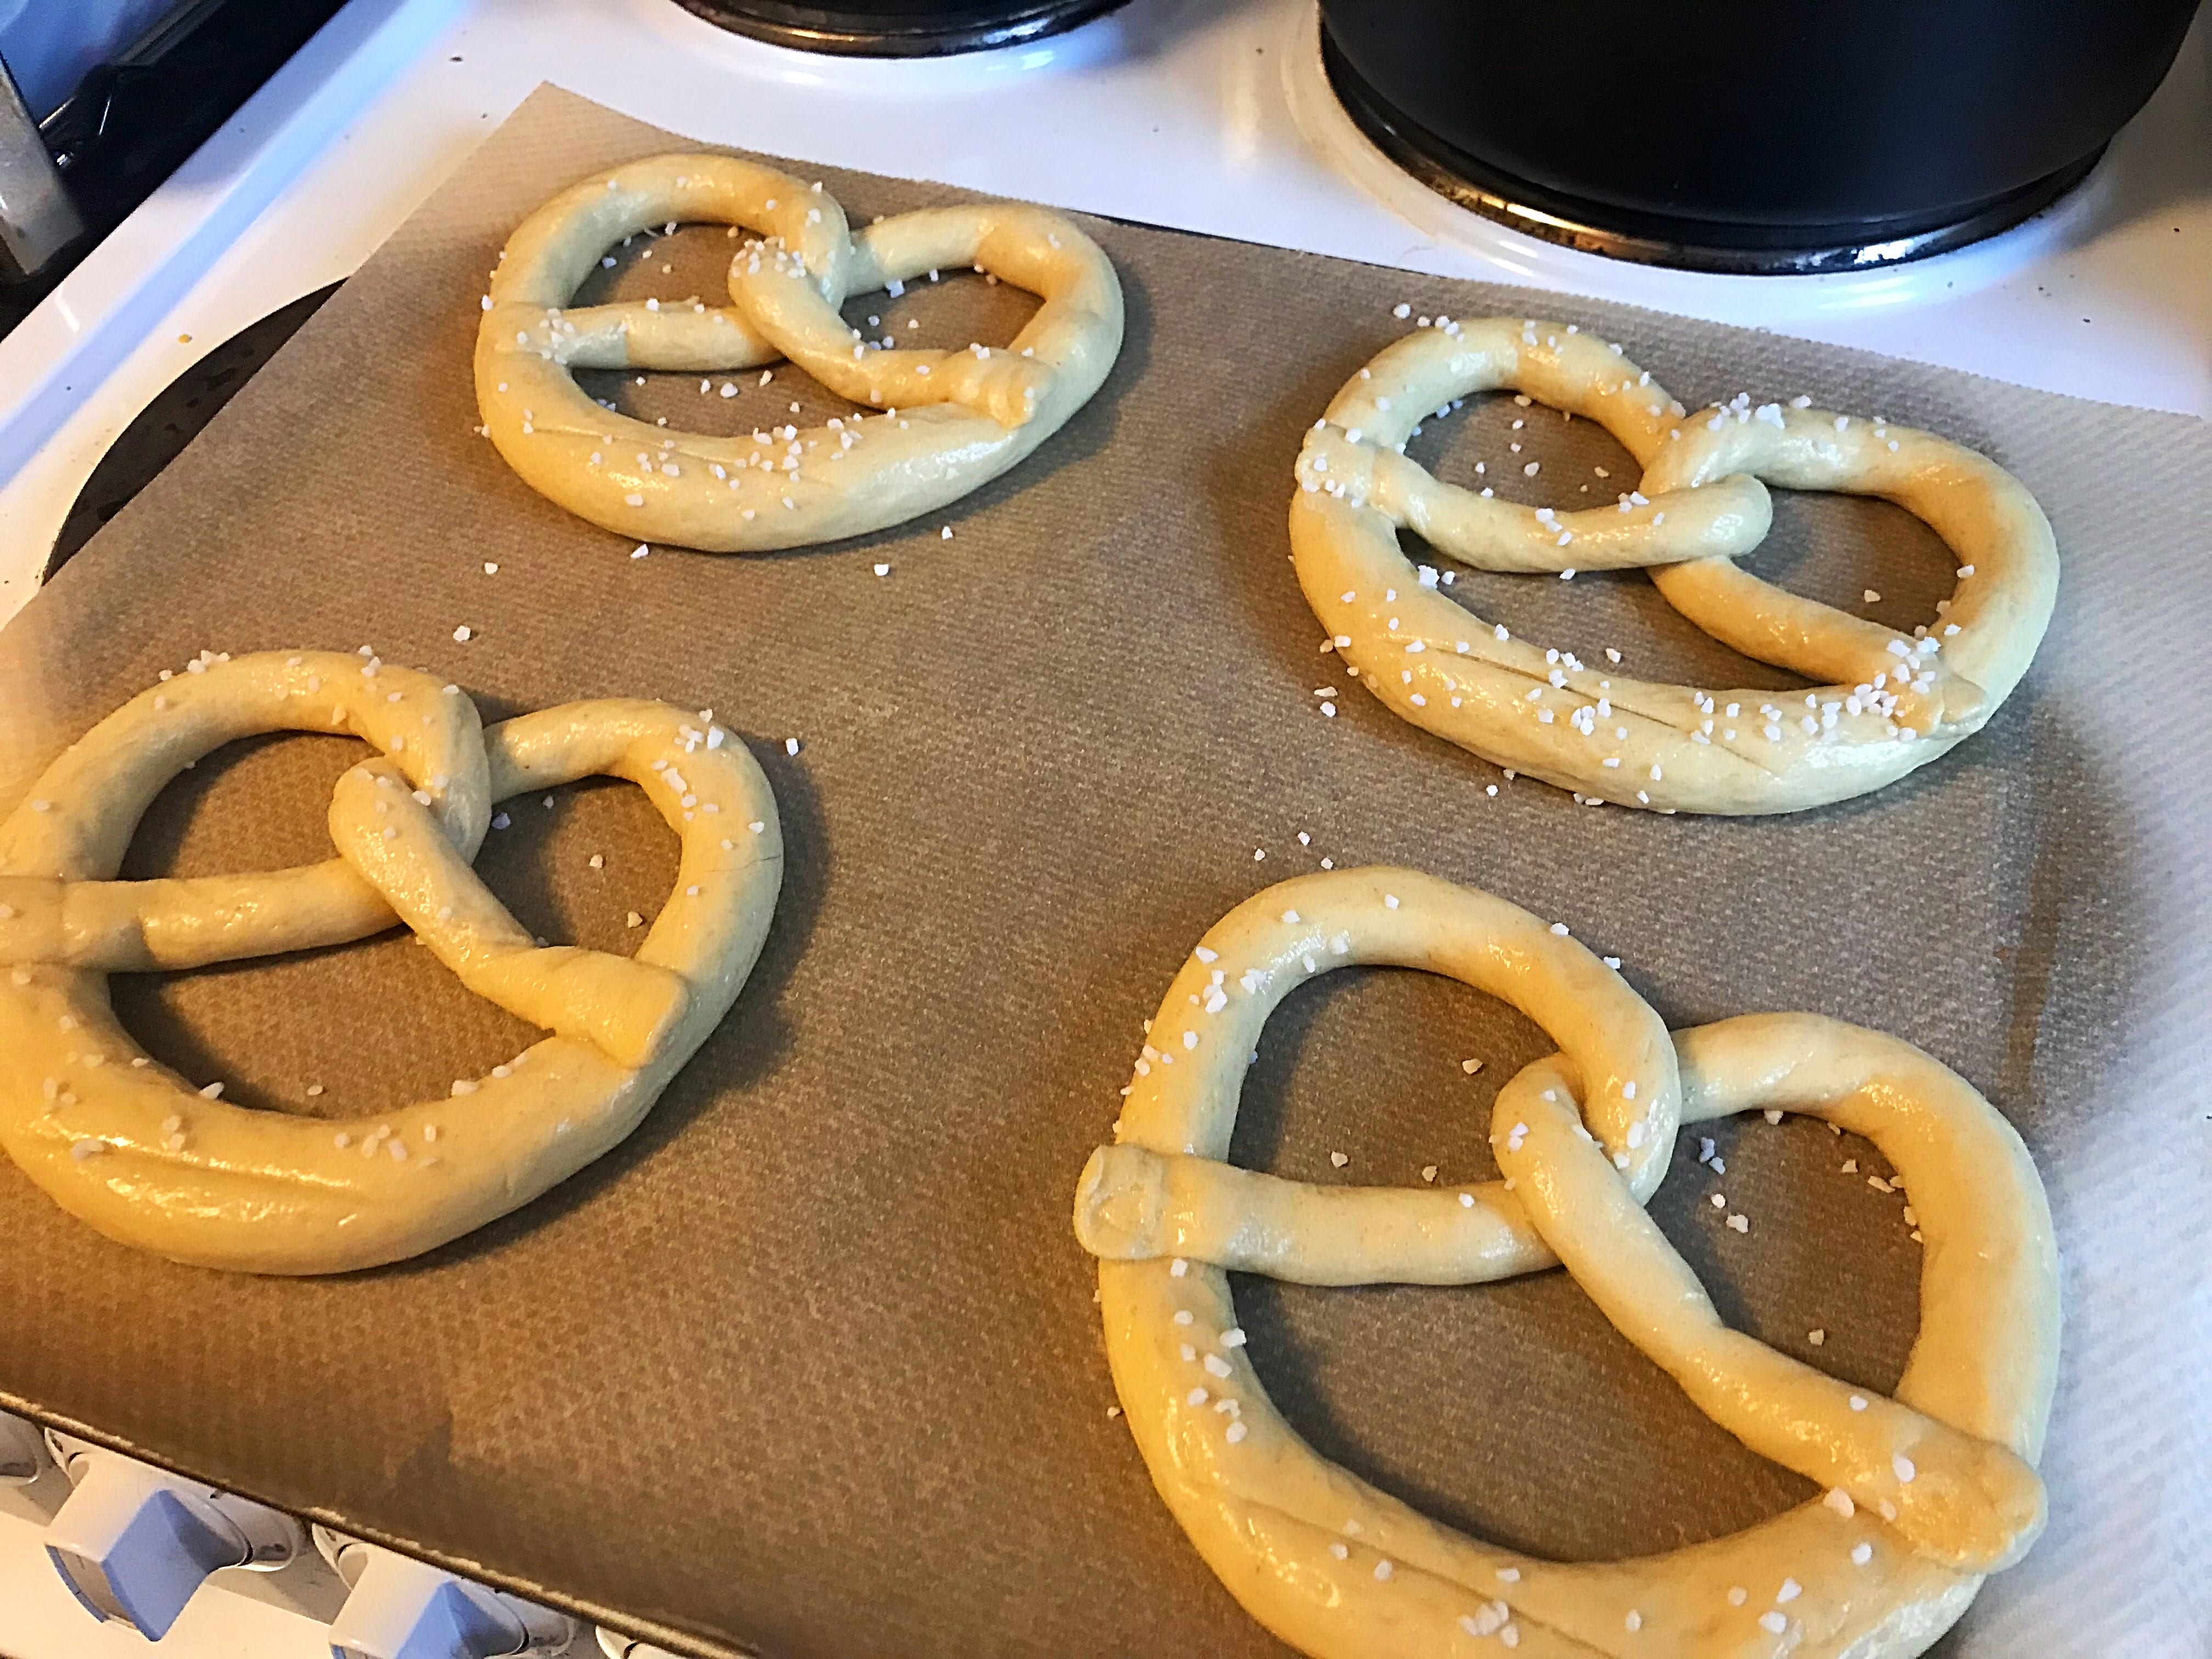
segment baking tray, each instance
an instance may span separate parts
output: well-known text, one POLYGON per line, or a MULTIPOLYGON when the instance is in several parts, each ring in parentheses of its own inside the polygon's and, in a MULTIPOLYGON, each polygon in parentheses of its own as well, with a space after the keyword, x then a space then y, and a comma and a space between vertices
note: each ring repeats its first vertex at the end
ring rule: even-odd
MULTIPOLYGON (((623 1147, 520 1212, 410 1264, 327 1280, 256 1279, 179 1267, 108 1244, 0 1168, 0 1401, 205 1479, 695 1652, 803 1656, 1279 1655, 1180 1537, 1118 1422, 1069 1203, 1167 979, 1209 923, 1262 884, 1332 861, 1413 863, 1566 921, 1677 1024, 1768 1007, 1833 1013, 1915 1041, 1981 1085, 2027 1137, 2050 1185, 2065 1264, 2066 1351, 2048 1457, 2053 1526, 2027 1564, 1992 1581, 1945 1654, 2198 1653, 2212 1618, 2195 1564, 2212 1531, 2212 1449, 2191 1378, 2211 1355, 2203 996, 2212 771, 2189 762, 2212 700, 2187 665, 2211 610, 2204 425, 1686 319, 1092 220, 1129 296, 1129 342, 1101 395, 1022 468, 921 525, 787 556, 720 559, 618 542, 528 492, 477 436, 467 366, 484 276, 511 226, 575 177, 684 142, 550 88, 532 98, 0 635, 0 801, 123 697, 200 649, 360 646, 462 683, 491 718, 583 696, 649 696, 715 710, 762 757, 784 813, 789 873, 769 947, 735 1011, 623 1147), (1397 302, 1425 314, 1546 313, 1604 331, 1690 404, 1747 391, 1929 426, 1997 457, 2045 502, 2066 561, 2058 615, 2033 672, 1987 732, 1879 796, 1781 820, 1712 821, 1587 808, 1416 732, 1357 695, 1324 718, 1316 688, 1347 689, 1291 579, 1284 522, 1298 438, 1341 381, 1405 326, 1397 302)), ((1575 1558, 1658 1549, 1734 1529, 1806 1491, 1709 1425, 1556 1273, 1469 1291, 1237 1285, 1257 1371, 1294 1425, 1325 1454, 1442 1518, 1535 1553, 1575 1558)), ((1322 1182, 1480 1178, 1492 1092, 1548 1043, 1521 1017, 1461 987, 1400 971, 1348 971, 1297 994, 1271 1024, 1247 1088, 1237 1160, 1322 1182)), ((532 1038, 396 934, 330 951, 113 984, 123 1018, 163 1060, 253 1105, 345 1115, 444 1089, 532 1038)), ((1652 1206, 1734 1324, 1867 1387, 1894 1382, 1914 1329, 1914 1252, 1895 1206, 1839 1168, 1863 1145, 1757 1121, 1719 1138, 1746 1236, 1725 1231, 1688 1147, 1652 1206)), ((618 950, 667 889, 675 847, 635 790, 609 783, 520 807, 479 867, 535 932, 618 950)), ((360 751, 338 738, 234 744, 155 803, 126 874, 265 868, 319 855, 329 784, 360 751)), ((1656 677, 1786 687, 1675 619, 1639 577, 1466 578, 1454 590, 1521 632, 1656 677)), ((1927 618, 1948 576, 1933 537, 1882 503, 1784 496, 1759 571, 1899 623, 1927 618)), ((1415 445, 1449 478, 1520 441, 1544 470, 1502 493, 1563 503, 1608 500, 1630 467, 1600 431, 1487 400, 1415 445)), ((727 400, 684 375, 597 383, 645 417, 724 431, 842 408, 792 369, 727 400)), ((969 275, 849 307, 937 344, 1010 337, 1031 302, 969 275)), ((727 241, 702 230, 629 249, 613 292, 712 295, 727 241)), ((800 164, 862 222, 957 192, 800 164)))

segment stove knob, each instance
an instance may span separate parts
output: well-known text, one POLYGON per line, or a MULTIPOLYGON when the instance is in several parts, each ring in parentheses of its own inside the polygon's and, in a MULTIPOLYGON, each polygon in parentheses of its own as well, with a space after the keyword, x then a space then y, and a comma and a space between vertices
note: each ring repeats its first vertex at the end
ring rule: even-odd
POLYGON ((270 1571, 293 1559, 306 1540, 299 1523, 278 1511, 159 1471, 121 1455, 51 1431, 46 1442, 75 1486, 44 1534, 48 1556, 76 1599, 99 1620, 118 1620, 151 1640, 164 1636, 202 1582, 215 1571, 236 1565, 270 1571))
POLYGON ((334 1659, 503 1659, 508 1656, 550 1656, 568 1648, 576 1626, 565 1615, 319 1527, 313 1528, 316 1546, 349 1587, 347 1600, 330 1630, 330 1649, 334 1659))
POLYGON ((0 1411, 0 1483, 25 1486, 37 1480, 46 1466, 46 1457, 39 1428, 29 1421, 0 1411))
POLYGON ((639 1639, 619 1634, 605 1627, 599 1627, 596 1632, 599 1646, 607 1659, 678 1659, 665 1650, 639 1639))

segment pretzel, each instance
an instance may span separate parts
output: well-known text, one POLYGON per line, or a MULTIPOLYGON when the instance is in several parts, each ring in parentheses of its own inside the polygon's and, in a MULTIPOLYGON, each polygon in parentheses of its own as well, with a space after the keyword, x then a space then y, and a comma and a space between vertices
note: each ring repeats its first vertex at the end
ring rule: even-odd
POLYGON ((2038 1459, 2057 1372, 2056 1262, 2048 1208, 2031 1159, 2012 1128, 1963 1080, 1903 1042, 1812 1015, 1747 1016, 1662 1037, 1655 1014, 1580 946, 1503 902, 1404 870, 1368 869, 1307 877, 1261 892, 1217 924, 1169 987, 1111 1145, 1093 1154, 1077 1189, 1075 1232, 1100 1263, 1100 1301, 1115 1386, 1156 1487, 1203 1558, 1255 1620, 1313 1659, 1404 1659, 1487 1652, 1491 1637, 1529 1656, 1753 1659, 1781 1654, 1899 1659, 1921 1653, 1960 1616, 1984 1576, 2024 1554, 2044 1518, 2038 1459), (1247 1358, 1227 1276, 1235 1269, 1310 1285, 1486 1283, 1562 1261, 1619 1328, 1745 1444, 1820 1483, 1826 1495, 1728 1537, 1637 1560, 1559 1565, 1498 1549, 1433 1522, 1316 1455, 1275 1413, 1247 1358), (1640 1207, 1665 1168, 1675 1127, 1776 1106, 1865 1133, 1895 1161, 1926 1234, 1920 1334, 1893 1398, 1854 1390, 1722 1326, 1698 1284, 1640 1207), (1244 1061, 1275 1004, 1316 971, 1377 961, 1446 973, 1510 1000, 1562 1041, 1563 1052, 1524 1069, 1498 1096, 1491 1140, 1504 1180, 1447 1190, 1311 1187, 1225 1164, 1244 1061), (1638 1146, 1627 1145, 1620 1087, 1632 1073, 1649 1106, 1638 1146))
POLYGON ((1304 442, 1289 520, 1294 558, 1307 599, 1364 684, 1397 714, 1491 761, 1574 791, 1583 799, 1666 811, 1757 814, 1796 811, 1870 792, 1938 757, 1983 726, 2024 674, 2054 606, 2058 560, 2048 520, 2020 483, 1988 459, 1936 435, 1821 411, 1737 401, 1692 416, 1619 350, 1563 324, 1494 319, 1422 331, 1387 348, 1341 390, 1304 442), (1664 597, 1699 627, 1747 655, 1831 683, 1800 691, 1705 690, 1595 672, 1567 653, 1517 639, 1438 592, 1398 549, 1398 528, 1414 528, 1445 555, 1477 568, 1512 572, 1646 567, 1664 597), (1933 630, 1908 636, 1779 590, 1729 562, 1759 544, 1771 521, 1765 484, 1882 496, 1932 526, 1960 558, 1959 583, 1933 630), (1645 470, 1639 489, 1612 507, 1567 513, 1521 507, 1439 483, 1400 452, 1418 420, 1470 392, 1510 388, 1606 427, 1645 470))
POLYGON ((0 826, 0 1148, 58 1203, 112 1238, 190 1264, 270 1273, 320 1274, 401 1260, 470 1231, 562 1182, 627 1135, 731 1006, 760 951, 781 881, 781 842, 772 793, 750 755, 711 720, 656 702, 612 700, 567 704, 480 729, 473 704, 454 687, 361 656, 307 652, 204 659, 118 709, 52 765, 0 826), (191 1085, 142 1051, 111 1012, 104 975, 341 943, 389 926, 397 915, 474 992, 554 1034, 439 1099, 346 1122, 240 1108, 191 1085), (536 944, 469 869, 493 803, 600 774, 637 782, 683 841, 678 886, 633 957, 536 944), (273 874, 135 883, 113 879, 140 815, 171 776, 224 741, 277 729, 349 733, 382 750, 339 778, 328 816, 337 860, 273 874))
POLYGON ((526 483, 568 510, 616 533, 724 553, 790 548, 876 531, 944 506, 1008 470, 1051 435, 1099 388, 1121 349, 1124 306, 1111 261, 1067 218, 1044 210, 1005 204, 923 210, 883 221, 852 236, 841 206, 820 187, 734 158, 695 154, 652 157, 587 179, 554 198, 517 228, 494 276, 477 337, 474 379, 489 437, 526 483), (732 439, 668 431, 607 410, 574 385, 574 367, 739 369, 787 357, 837 393, 887 411, 732 439), (836 313, 849 294, 896 285, 927 270, 972 265, 1040 295, 1044 303, 1009 347, 953 352, 885 349, 862 339, 836 313), (730 307, 637 303, 566 308, 579 285, 609 244, 650 226, 702 220, 768 233, 732 260, 730 307))

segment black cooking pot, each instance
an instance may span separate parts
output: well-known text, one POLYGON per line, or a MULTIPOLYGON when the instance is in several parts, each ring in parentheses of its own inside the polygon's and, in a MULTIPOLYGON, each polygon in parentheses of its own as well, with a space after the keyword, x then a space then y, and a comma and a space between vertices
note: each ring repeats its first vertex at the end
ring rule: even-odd
POLYGON ((791 3, 789 0, 680 0, 686 9, 722 27, 799 49, 848 55, 890 57, 937 56, 1006 46, 1058 33, 1121 4, 1125 0, 828 0, 827 3, 791 3))
POLYGON ((2174 59, 2198 0, 1321 0, 1325 64, 1341 100, 1368 137, 1434 188, 1538 234, 1615 254, 1722 270, 1813 270, 1917 257, 2001 228, 2034 211, 2087 173, 2113 135, 2146 101, 2174 59))

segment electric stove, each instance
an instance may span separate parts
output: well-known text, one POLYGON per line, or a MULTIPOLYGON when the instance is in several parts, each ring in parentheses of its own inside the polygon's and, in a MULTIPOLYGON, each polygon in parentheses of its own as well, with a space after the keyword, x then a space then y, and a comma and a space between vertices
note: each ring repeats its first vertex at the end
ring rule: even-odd
POLYGON ((678 0, 688 10, 715 25, 797 50, 867 57, 916 58, 999 49, 1042 39, 1073 27, 1121 3, 1125 0, 851 0, 831 5, 794 4, 787 0, 678 0))
MULTIPOLYGON (((547 81, 701 140, 951 183, 969 190, 1403 268, 1600 296, 1912 357, 2087 398, 2212 415, 2212 97, 2203 21, 2157 94, 2087 173, 2009 228, 1911 260, 1786 277, 1691 271, 1611 258, 1438 190, 1331 80, 1311 0, 1141 0, 1101 13, 1094 3, 977 6, 999 21, 908 56, 787 15, 807 9, 720 0, 354 0, 0 343, 0 618, 29 599, 94 469, 133 419, 238 336, 344 277, 536 85, 547 81)), ((162 1644, 181 1659, 305 1659, 326 1653, 341 1585, 312 1550, 276 1573, 222 1570, 192 1599, 162 1644)), ((141 1651, 142 1638, 93 1620, 60 1584, 41 1541, 67 1481, 50 1466, 29 1486, 0 1486, 0 1652, 13 1659, 78 1659, 141 1651)), ((580 1631, 574 1651, 602 1650, 580 1631)))

